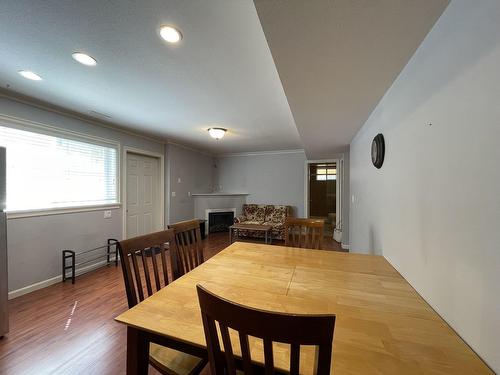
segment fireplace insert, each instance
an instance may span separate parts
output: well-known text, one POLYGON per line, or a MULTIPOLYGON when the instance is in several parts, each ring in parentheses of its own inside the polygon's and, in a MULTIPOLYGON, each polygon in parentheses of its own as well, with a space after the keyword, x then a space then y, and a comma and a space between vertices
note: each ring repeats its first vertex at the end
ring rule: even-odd
POLYGON ((226 211, 224 212, 209 212, 209 218, 208 223, 209 233, 220 232, 228 232, 230 227, 234 222, 234 211, 226 211))

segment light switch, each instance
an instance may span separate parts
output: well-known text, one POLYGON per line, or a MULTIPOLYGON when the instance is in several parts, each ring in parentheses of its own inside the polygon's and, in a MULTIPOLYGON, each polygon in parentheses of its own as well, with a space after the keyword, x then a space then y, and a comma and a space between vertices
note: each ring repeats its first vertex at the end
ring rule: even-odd
POLYGON ((188 193, 188 196, 191 196, 191 192, 188 191, 187 195, 188 193))
POLYGON ((176 192, 174 191, 172 191, 171 194, 172 197, 176 197, 176 192))
POLYGON ((104 212, 104 218, 107 219, 112 217, 112 212, 111 210, 107 210, 105 211, 104 212))
POLYGON ((181 179, 182 178, 178 177, 178 183, 181 183, 181 179))

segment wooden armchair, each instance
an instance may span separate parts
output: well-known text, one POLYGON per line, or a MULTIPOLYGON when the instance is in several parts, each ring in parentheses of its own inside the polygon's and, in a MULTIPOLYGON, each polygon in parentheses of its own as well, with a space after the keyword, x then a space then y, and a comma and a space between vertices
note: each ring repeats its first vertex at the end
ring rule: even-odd
POLYGON ((322 249, 324 233, 324 220, 320 219, 295 218, 287 217, 285 221, 285 246, 318 249, 322 249))
MULTIPOLYGON (((174 230, 167 230, 120 241, 118 245, 129 309, 165 286, 169 284, 167 257, 166 251, 169 247, 170 254, 176 250, 174 230)), ((207 358, 200 358, 166 347, 151 343, 149 363, 164 375, 184 375, 198 374, 207 363, 207 358)))
POLYGON ((193 269, 204 262, 203 247, 200 229, 200 224, 198 219, 194 219, 173 224, 168 227, 174 231, 176 247, 171 253, 172 257, 172 270, 173 278, 176 279, 193 269))
POLYGON ((209 361, 212 374, 222 374, 235 375, 237 365, 232 348, 233 347, 229 332, 229 328, 238 332, 237 345, 241 347, 242 367, 245 375, 264 373, 263 371, 258 371, 252 363, 249 341, 249 336, 262 339, 263 343, 265 368, 265 374, 275 374, 273 355, 273 342, 289 344, 291 348, 290 363, 290 375, 298 375, 300 366, 300 345, 316 346, 315 375, 330 375, 335 315, 301 315, 278 313, 260 310, 244 306, 224 299, 197 285, 197 289, 208 352, 209 361), (220 330, 224 352, 222 352, 216 321, 218 323, 220 330))

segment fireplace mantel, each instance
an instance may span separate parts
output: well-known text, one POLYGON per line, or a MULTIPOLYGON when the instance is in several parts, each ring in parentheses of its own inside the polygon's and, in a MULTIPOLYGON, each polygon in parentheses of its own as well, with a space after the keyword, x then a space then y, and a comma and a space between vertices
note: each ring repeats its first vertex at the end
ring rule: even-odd
MULTIPOLYGON (((222 211, 233 211, 235 217, 241 215, 242 207, 246 202, 248 194, 239 192, 215 192, 213 193, 200 193, 192 194, 194 203, 194 216, 195 218, 208 220, 208 212, 221 210, 222 211)), ((208 225, 206 227, 208 230, 208 225)))

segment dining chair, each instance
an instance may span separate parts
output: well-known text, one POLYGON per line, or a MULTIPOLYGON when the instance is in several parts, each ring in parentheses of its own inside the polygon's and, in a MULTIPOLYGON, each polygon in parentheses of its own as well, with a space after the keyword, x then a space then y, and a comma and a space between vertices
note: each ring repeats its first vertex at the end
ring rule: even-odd
MULTIPOLYGON (((170 229, 120 241, 117 245, 120 257, 129 309, 169 284, 168 272, 167 251, 171 254, 176 248, 174 231, 170 229)), ((207 358, 201 358, 153 343, 151 343, 149 360, 151 365, 163 374, 168 375, 184 375, 199 374, 207 363, 207 358)))
POLYGON ((241 367, 245 375, 252 375, 256 369, 252 362, 249 341, 249 335, 263 341, 265 375, 275 374, 273 351, 273 341, 290 345, 290 375, 299 374, 300 364, 300 349, 302 345, 315 346, 316 351, 314 360, 315 374, 322 375, 330 374, 335 320, 335 315, 301 315, 280 313, 261 310, 241 305, 219 297, 198 284, 197 290, 207 347, 211 373, 234 375, 237 367, 241 367), (236 331, 238 335, 242 361, 235 359, 229 328, 236 331), (218 323, 224 352, 222 352, 216 323, 218 323))
POLYGON ((169 228, 174 230, 176 246, 175 251, 171 251, 172 257, 172 270, 173 278, 176 279, 181 276, 190 271, 204 262, 203 249, 200 228, 200 223, 198 219, 194 219, 169 225, 169 228))
POLYGON ((324 233, 324 220, 322 219, 294 218, 288 216, 285 220, 285 246, 316 249, 322 249, 324 233))

